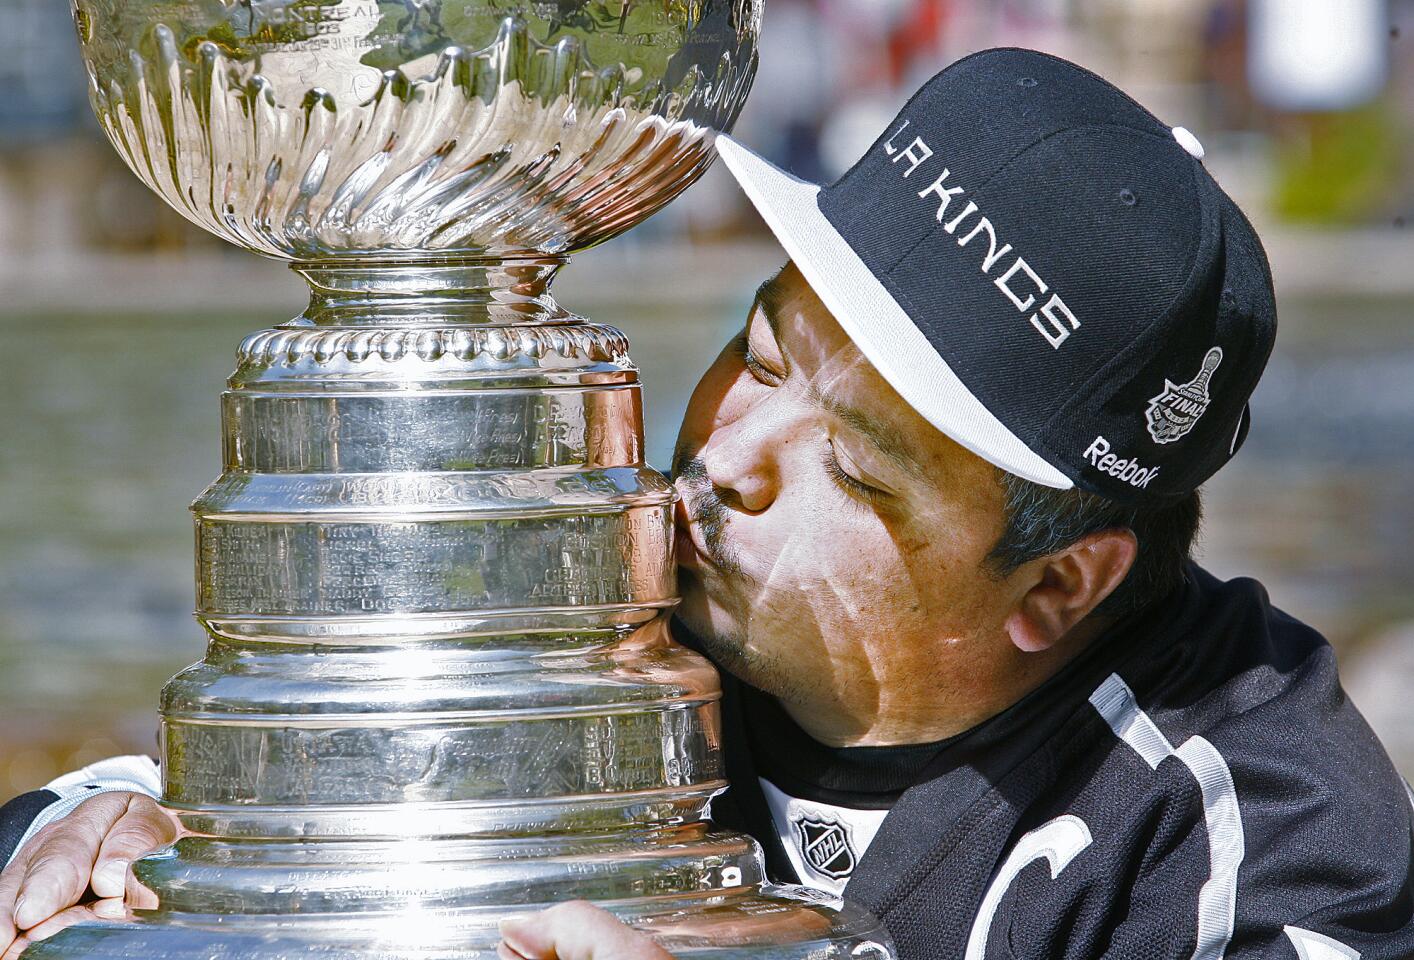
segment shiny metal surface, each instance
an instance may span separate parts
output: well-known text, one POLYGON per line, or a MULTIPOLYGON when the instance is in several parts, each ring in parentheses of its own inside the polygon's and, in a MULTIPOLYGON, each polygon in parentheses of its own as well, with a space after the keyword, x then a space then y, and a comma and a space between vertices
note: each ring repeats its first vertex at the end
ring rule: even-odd
POLYGON ((706 805, 723 788, 717 677, 707 662, 670 641, 665 619, 675 602, 672 486, 643 463, 640 386, 623 334, 560 309, 548 287, 569 254, 627 229, 675 196, 706 167, 714 131, 731 126, 754 73, 761 0, 76 0, 75 16, 100 123, 134 172, 188 218, 248 250, 286 259, 311 283, 311 304, 301 317, 246 338, 222 401, 224 473, 195 501, 197 616, 211 638, 205 659, 172 679, 161 695, 164 801, 197 834, 133 866, 162 903, 125 924, 81 924, 29 949, 26 957, 492 957, 498 917, 578 897, 602 902, 682 956, 883 959, 892 955, 877 920, 804 890, 768 886, 754 840, 709 829, 706 805))
POLYGON ((250 250, 303 262, 358 256, 510 257, 584 249, 638 223, 691 183, 709 161, 712 131, 730 127, 753 79, 761 0, 144 0, 72 0, 95 112, 115 147, 140 178, 192 221, 250 250))

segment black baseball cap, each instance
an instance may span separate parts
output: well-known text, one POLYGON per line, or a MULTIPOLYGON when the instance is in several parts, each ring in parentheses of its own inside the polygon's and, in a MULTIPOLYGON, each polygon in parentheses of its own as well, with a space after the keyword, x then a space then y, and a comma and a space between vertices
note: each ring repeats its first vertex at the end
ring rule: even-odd
POLYGON ((805 278, 868 360, 919 414, 965 448, 1012 474, 1055 489, 1077 487, 1124 503, 1162 503, 1194 490, 1237 452, 1250 426, 1248 403, 1275 341, 1276 314, 1268 262, 1252 226, 1204 168, 1202 145, 1183 127, 1169 127, 1109 82, 1063 59, 1029 50, 996 48, 961 59, 927 81, 854 168, 827 188, 796 179, 723 135, 718 151, 805 278))

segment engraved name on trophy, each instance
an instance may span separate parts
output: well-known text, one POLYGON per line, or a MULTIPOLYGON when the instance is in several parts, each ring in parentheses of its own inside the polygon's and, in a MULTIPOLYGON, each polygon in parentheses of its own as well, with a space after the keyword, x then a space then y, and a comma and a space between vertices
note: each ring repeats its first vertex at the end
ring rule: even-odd
POLYGON ((497 918, 579 896, 603 903, 683 957, 889 958, 888 936, 868 914, 796 889, 765 887, 760 850, 750 838, 709 830, 704 809, 722 781, 716 675, 701 658, 669 642, 664 619, 674 603, 673 488, 644 464, 639 385, 622 333, 563 311, 547 288, 569 255, 634 226, 693 182, 709 162, 712 136, 736 119, 754 72, 762 0, 75 0, 74 14, 99 122, 134 173, 190 220, 248 250, 289 261, 313 289, 304 315, 246 339, 222 400, 224 474, 195 502, 197 617, 210 635, 206 659, 173 678, 161 696, 165 802, 198 834, 134 866, 162 903, 124 923, 82 924, 32 947, 26 957, 492 957, 497 918))

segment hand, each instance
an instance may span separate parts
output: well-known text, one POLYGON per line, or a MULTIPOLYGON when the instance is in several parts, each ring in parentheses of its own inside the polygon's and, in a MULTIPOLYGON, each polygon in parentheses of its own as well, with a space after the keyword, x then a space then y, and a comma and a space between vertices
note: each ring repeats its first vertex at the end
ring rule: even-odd
POLYGON ((658 946, 646 935, 627 926, 611 914, 585 901, 575 901, 558 905, 538 914, 509 917, 501 921, 500 928, 503 940, 496 950, 501 960, 673 960, 672 956, 658 946))
POLYGON ((20 953, 29 943, 45 938, 74 923, 97 916, 107 919, 122 913, 124 896, 131 907, 155 908, 156 896, 130 879, 130 861, 174 842, 183 832, 178 819, 144 794, 116 792, 101 794, 84 802, 67 816, 44 827, 19 852, 0 876, 0 952, 5 960, 20 953), (91 898, 101 902, 80 905, 91 898))

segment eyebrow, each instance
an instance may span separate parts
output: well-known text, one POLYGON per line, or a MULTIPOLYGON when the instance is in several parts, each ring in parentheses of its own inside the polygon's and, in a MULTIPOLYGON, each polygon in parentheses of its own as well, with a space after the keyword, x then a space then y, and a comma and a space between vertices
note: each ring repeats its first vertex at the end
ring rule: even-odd
POLYGON ((779 315, 784 309, 784 297, 777 282, 786 268, 782 267, 779 271, 762 283, 755 294, 754 305, 760 308, 765 319, 777 344, 781 342, 781 336, 779 315))

